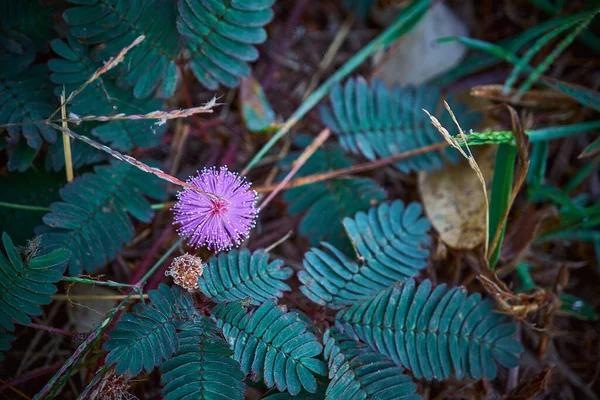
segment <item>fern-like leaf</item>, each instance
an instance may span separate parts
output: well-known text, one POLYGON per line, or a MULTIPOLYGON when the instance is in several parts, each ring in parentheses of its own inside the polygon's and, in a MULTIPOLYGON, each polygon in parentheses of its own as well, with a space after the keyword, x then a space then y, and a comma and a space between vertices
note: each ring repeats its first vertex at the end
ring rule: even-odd
POLYGON ((170 288, 162 283, 159 288, 148 293, 152 306, 145 304, 135 304, 133 312, 123 315, 109 335, 109 339, 102 348, 110 352, 105 359, 107 364, 116 363, 116 372, 122 374, 127 373, 134 376, 140 373, 143 369, 149 373, 155 367, 161 365, 163 361, 172 357, 179 349, 179 340, 176 329, 182 326, 185 322, 198 316, 193 306, 193 301, 190 294, 178 287, 170 288))
POLYGON ((398 399, 411 400, 421 399, 421 396, 415 394, 417 386, 411 380, 410 376, 404 374, 403 370, 383 355, 375 352, 367 345, 352 340, 346 335, 333 328, 325 332, 323 340, 325 348, 323 353, 328 361, 330 383, 327 389, 325 399, 347 399, 351 400, 358 399, 367 399, 394 400, 398 399))
MULTIPOLYGON (((389 91, 382 81, 374 80, 369 85, 363 77, 348 79, 344 86, 337 84, 332 87, 330 95, 331 107, 325 106, 320 107, 322 121, 338 135, 340 146, 354 154, 361 154, 369 160, 388 157, 404 152, 443 142, 443 138, 433 126, 423 109, 435 112, 440 101, 440 88, 426 86, 414 87, 395 87, 389 91)), ((454 149, 448 148, 439 152, 431 152, 397 162, 396 166, 404 172, 435 169, 443 167, 443 157, 455 163, 461 155, 454 149)), ((447 100, 463 128, 467 128, 473 125, 477 118, 477 114, 466 114, 466 106, 452 101, 452 95, 447 100)), ((440 120, 443 126, 451 131, 455 130, 453 122, 448 114, 444 113, 440 120)))
POLYGON ((119 86, 133 87, 133 93, 136 98, 146 98, 158 89, 162 97, 172 96, 176 86, 176 67, 175 60, 180 50, 179 37, 176 27, 177 8, 174 2, 166 2, 159 0, 121 0, 117 1, 95 0, 86 1, 70 0, 81 6, 68 8, 64 13, 64 19, 71 26, 70 33, 75 37, 91 45, 98 45, 94 50, 94 61, 104 61, 115 55, 141 35, 145 35, 145 40, 132 49, 127 56, 126 62, 121 65, 121 74, 118 80, 119 86), (160 18, 157 18, 156 11, 160 9, 160 18))
MULTIPOLYGON (((373 180, 368 178, 342 178, 328 180, 290 189, 284 193, 283 198, 289 205, 288 210, 289 214, 293 216, 305 213, 299 225, 299 233, 307 238, 311 246, 317 246, 322 240, 326 240, 347 254, 352 254, 352 248, 342 225, 342 221, 345 217, 354 215, 358 211, 364 210, 384 199, 386 195, 386 191, 373 180)), ((336 146, 323 146, 313 154, 297 172, 296 177, 300 177, 319 173, 328 172, 335 169, 350 167, 354 162, 345 156, 343 150, 336 146)), ((282 179, 286 171, 297 158, 299 154, 291 154, 280 162, 283 172, 282 179)), ((303 146, 310 144, 310 138, 299 135, 295 140, 296 144, 303 146)))
POLYGON ((204 317, 199 317, 181 326, 181 330, 178 334, 179 344, 179 350, 175 356, 161 365, 161 382, 163 386, 163 395, 166 400, 176 400, 189 398, 200 399, 244 399, 243 393, 245 386, 243 382, 244 376, 237 361, 230 358, 232 352, 212 321, 204 317))
MULTIPOLYGON (((68 111, 80 116, 109 116, 117 114, 142 114, 161 109, 164 102, 156 99, 146 100, 137 100, 129 91, 118 87, 115 81, 103 75, 86 87, 68 106, 68 111)), ((56 39, 51 42, 52 49, 62 58, 49 60, 48 65, 52 73, 50 77, 53 82, 58 85, 57 92, 62 92, 64 85, 67 95, 83 85, 88 78, 101 66, 101 62, 92 61, 89 48, 77 40, 73 36, 69 35, 66 42, 56 39)), ((141 147, 149 147, 158 144, 162 135, 166 129, 166 125, 157 126, 154 120, 121 120, 102 123, 94 122, 84 122, 77 128, 85 134, 89 132, 111 147, 123 151, 130 151, 134 146, 141 147)))
MULTIPOLYGON (((18 33, 28 38, 34 46, 34 50, 40 52, 46 52, 48 49, 47 43, 49 39, 55 35, 54 26, 54 22, 52 18, 53 5, 41 0, 15 1, 13 0, 0 0, 0 36, 6 37, 14 33, 18 33)), ((9 67, 14 68, 14 64, 9 67)))
POLYGON ((411 370, 416 378, 443 380, 449 378, 453 373, 459 380, 466 376, 478 380, 485 376, 492 380, 497 374, 496 361, 507 367, 518 366, 518 356, 522 349, 521 344, 511 337, 515 331, 515 323, 507 322, 505 316, 493 312, 491 300, 481 300, 481 295, 477 293, 467 297, 466 290, 460 287, 447 290, 445 284, 434 288, 428 279, 417 286, 414 280, 410 279, 338 313, 336 317, 337 321, 349 335, 366 343, 379 352, 389 357, 398 365, 411 370))
POLYGON ((22 256, 17 250, 9 236, 4 232, 2 238, 5 254, 0 250, 0 326, 11 332, 15 329, 13 320, 21 324, 27 324, 31 322, 29 315, 38 316, 42 314, 41 305, 50 304, 52 300, 51 295, 57 291, 55 283, 61 280, 70 252, 64 249, 58 249, 52 252, 41 255, 37 254, 38 250, 35 244, 22 256))
MULTIPOLYGON (((52 94, 52 85, 49 79, 49 73, 45 65, 36 65, 27 69, 19 75, 9 78, 0 78, 0 124, 26 123, 43 120, 51 114, 58 104, 52 94)), ((56 141, 56 131, 47 124, 27 124, 20 126, 11 126, 7 128, 12 141, 16 143, 21 135, 26 139, 28 146, 39 150, 43 142, 42 138, 51 143, 56 141)))
POLYGON ((185 39, 185 44, 191 55, 191 67, 198 80, 208 89, 216 90, 220 84, 230 87, 236 87, 242 77, 250 76, 250 68, 247 63, 258 59, 258 52, 254 46, 265 41, 267 36, 263 28, 273 17, 272 6, 275 0, 255 0, 251 1, 237 0, 224 1, 218 0, 178 0, 179 16, 176 26, 185 39))
POLYGON ((317 382, 312 373, 326 375, 325 363, 315 358, 322 352, 322 346, 314 335, 306 332, 306 326, 295 313, 288 312, 284 306, 279 306, 272 301, 267 301, 253 312, 248 312, 241 302, 217 305, 213 311, 215 317, 234 353, 233 358, 240 362, 242 371, 246 373, 252 373, 253 380, 263 379, 267 387, 276 386, 280 391, 287 390, 293 395, 298 394, 302 388, 313 394, 317 389, 317 382))
POLYGON ((412 203, 405 207, 403 202, 398 200, 391 203, 385 203, 369 209, 368 213, 360 212, 352 218, 345 218, 343 224, 362 262, 360 265, 350 259, 329 243, 321 243, 327 251, 314 248, 305 254, 303 262, 304 269, 297 274, 302 284, 301 291, 314 302, 334 309, 338 309, 371 296, 378 292, 419 273, 426 265, 426 260, 429 254, 428 247, 430 239, 427 233, 431 224, 422 214, 422 206, 418 203, 412 203))
POLYGON ((95 172, 82 175, 61 189, 60 194, 63 202, 53 203, 50 207, 52 212, 42 217, 46 226, 37 228, 36 233, 43 234, 42 246, 46 248, 64 247, 70 250, 73 255, 69 263, 69 271, 72 276, 78 275, 84 270, 91 272, 100 267, 119 253, 124 243, 131 241, 134 235, 134 228, 127 214, 131 214, 140 221, 149 222, 154 213, 144 195, 161 200, 165 195, 164 189, 159 179, 126 164, 116 162, 109 166, 97 166, 95 172))
POLYGON ((198 286, 203 293, 217 303, 224 302, 231 302, 239 300, 248 300, 253 304, 257 305, 271 299, 275 299, 282 296, 284 291, 292 290, 284 281, 293 275, 293 270, 287 267, 283 268, 283 261, 279 260, 269 262, 269 255, 260 250, 253 253, 246 249, 242 249, 220 254, 211 258, 198 281, 198 286))

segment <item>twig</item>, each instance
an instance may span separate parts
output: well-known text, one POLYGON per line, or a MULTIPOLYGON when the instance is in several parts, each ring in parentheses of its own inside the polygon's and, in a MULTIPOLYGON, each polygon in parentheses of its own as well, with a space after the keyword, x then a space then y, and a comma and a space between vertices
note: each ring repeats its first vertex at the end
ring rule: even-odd
POLYGON ((24 325, 35 329, 36 329, 54 333, 59 334, 65 336, 75 337, 79 335, 78 334, 73 332, 71 332, 57 328, 47 326, 35 323, 30 323, 26 325, 24 325))
POLYGON ((265 253, 268 253, 281 244, 290 238, 294 231, 292 230, 290 230, 282 237, 275 242, 273 243, 264 250, 265 253))
MULTIPOLYGON (((65 167, 67 179, 67 182, 71 182, 74 176, 73 169, 71 150, 70 139, 67 134, 63 133, 63 148, 65 160, 65 167)), ((64 129, 68 129, 66 106, 65 95, 65 88, 63 85, 63 91, 61 95, 61 104, 62 126, 64 129)))
MULTIPOLYGON (((123 113, 106 116, 95 116, 91 115, 82 117, 72 114, 69 118, 56 120, 48 119, 15 123, 0 124, 0 128, 15 126, 33 125, 59 123, 65 121, 69 123, 79 124, 83 122, 103 122, 125 120, 138 120, 151 119, 158 120, 157 124, 162 124, 167 120, 185 118, 201 113, 213 113, 213 107, 222 104, 216 102, 218 98, 212 98, 209 102, 201 106, 183 109, 168 111, 154 111, 144 114, 140 114, 128 115, 123 113)), ((213 126, 221 121, 218 117, 203 122, 200 120, 199 125, 206 127, 213 126)))
POLYGON ((212 113, 213 109, 212 108, 218 105, 216 96, 214 97, 208 102, 201 106, 191 108, 168 111, 161 111, 159 110, 139 115, 127 115, 123 113, 109 116, 88 116, 80 117, 71 115, 71 117, 67 119, 67 122, 72 123, 79 124, 86 121, 96 121, 101 122, 121 120, 133 120, 154 119, 159 120, 159 124, 167 120, 184 118, 201 113, 212 113))
MULTIPOLYGON (((318 182, 334 178, 338 178, 343 176, 371 170, 392 164, 398 161, 432 151, 441 150, 449 145, 445 142, 441 142, 408 151, 389 157, 346 168, 339 169, 323 173, 315 174, 292 180, 280 188, 280 190, 288 189, 318 182)), ((259 193, 266 193, 275 190, 280 184, 274 184, 253 188, 259 193)))
POLYGON ((116 159, 127 163, 143 171, 154 175, 161 179, 188 189, 193 190, 210 198, 220 200, 226 200, 214 194, 200 190, 197 186, 192 185, 182 181, 172 176, 157 168, 148 166, 147 164, 143 163, 132 157, 118 152, 85 136, 80 135, 67 128, 63 128, 55 124, 51 124, 51 126, 73 138, 80 140, 97 149, 107 153, 116 159))
POLYGON ((320 133, 313 141, 300 155, 294 163, 292 168, 282 181, 278 183, 274 190, 270 194, 259 206, 259 210, 267 206, 270 202, 282 189, 291 179, 312 155, 327 139, 330 135, 331 131, 327 128, 320 132, 320 133))
POLYGON ((52 299, 56 301, 69 301, 76 300, 74 301, 89 300, 103 300, 107 301, 124 300, 137 300, 143 298, 145 299, 149 297, 146 294, 142 295, 77 295, 59 294, 55 294, 57 295, 52 295, 52 299))
POLYGON ((58 112, 62 108, 69 102, 79 94, 90 84, 97 79, 102 75, 118 65, 124 58, 127 53, 134 47, 141 43, 145 39, 145 35, 141 35, 134 40, 131 44, 120 51, 115 57, 111 58, 100 68, 94 72, 83 85, 71 93, 65 101, 61 101, 61 106, 56 110, 50 116, 47 120, 51 120, 58 112))

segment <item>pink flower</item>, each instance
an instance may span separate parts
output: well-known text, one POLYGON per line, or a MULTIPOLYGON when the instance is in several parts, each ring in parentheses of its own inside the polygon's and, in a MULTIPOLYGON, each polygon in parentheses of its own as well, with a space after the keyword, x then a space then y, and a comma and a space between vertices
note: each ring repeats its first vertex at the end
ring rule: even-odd
POLYGON ((210 249, 218 251, 227 250, 238 245, 249 236, 250 230, 255 226, 258 213, 256 206, 257 193, 250 189, 251 184, 237 174, 229 171, 225 166, 218 170, 215 168, 205 169, 196 176, 190 177, 187 182, 205 192, 211 193, 222 198, 222 200, 214 199, 190 189, 185 189, 177 194, 178 201, 173 208, 175 223, 180 225, 178 231, 180 235, 189 236, 189 244, 195 247, 205 245, 210 249))

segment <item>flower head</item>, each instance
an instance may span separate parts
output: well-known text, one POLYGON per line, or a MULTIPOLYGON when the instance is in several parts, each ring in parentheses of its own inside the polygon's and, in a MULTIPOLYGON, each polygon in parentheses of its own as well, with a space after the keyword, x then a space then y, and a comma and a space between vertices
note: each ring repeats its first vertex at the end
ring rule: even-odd
POLYGON ((165 273, 166 276, 171 276, 177 285, 191 292, 198 288, 198 278, 203 274, 203 266, 202 261, 199 257, 186 253, 184 255, 174 258, 169 268, 165 273))
POLYGON ((222 167, 218 170, 214 168, 205 169, 189 179, 188 183, 197 187, 202 191, 212 193, 222 199, 215 199, 187 188, 177 194, 178 201, 173 208, 176 223, 180 225, 179 234, 189 237, 189 244, 195 247, 205 245, 211 249, 219 251, 231 248, 238 245, 249 236, 250 230, 254 227, 258 211, 255 207, 256 203, 257 193, 250 189, 251 184, 237 174, 229 171, 226 167, 222 167))

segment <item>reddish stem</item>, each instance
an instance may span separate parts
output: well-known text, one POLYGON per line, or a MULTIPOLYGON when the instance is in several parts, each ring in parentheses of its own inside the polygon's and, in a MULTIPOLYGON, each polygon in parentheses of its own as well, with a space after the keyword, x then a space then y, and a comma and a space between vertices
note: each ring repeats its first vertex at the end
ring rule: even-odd
MULTIPOLYGON (((133 273, 129 279, 129 284, 136 284, 144 275, 148 270, 162 243, 166 241, 170 237, 172 233, 172 228, 169 224, 163 231, 159 237, 154 243, 144 258, 140 263, 133 273)), ((127 293, 132 292, 129 288, 127 293)))
POLYGON ((46 331, 59 334, 65 336, 73 337, 80 336, 76 333, 64 330, 57 328, 49 327, 44 325, 33 323, 28 323, 30 324, 24 325, 32 328, 46 331))
POLYGON ((7 389, 14 386, 51 373, 57 370, 63 365, 63 361, 59 361, 49 366, 34 370, 30 372, 12 380, 7 382, 0 387, 0 393, 7 389))

